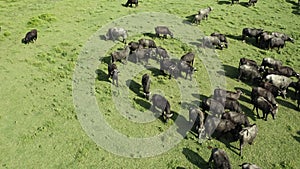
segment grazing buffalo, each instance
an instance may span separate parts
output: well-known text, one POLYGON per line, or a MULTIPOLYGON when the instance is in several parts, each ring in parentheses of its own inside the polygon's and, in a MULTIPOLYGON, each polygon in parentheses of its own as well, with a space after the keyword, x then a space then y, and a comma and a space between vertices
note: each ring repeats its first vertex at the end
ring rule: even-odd
POLYGON ((156 59, 158 54, 160 57, 160 58, 163 57, 161 58, 166 59, 170 58, 166 49, 162 48, 161 46, 157 46, 156 49, 155 53, 156 55, 156 59))
POLYGON ((240 144, 240 154, 238 155, 242 156, 242 149, 244 145, 248 143, 249 144, 251 145, 256 137, 258 132, 258 128, 256 124, 254 124, 248 127, 244 127, 240 133, 239 132, 240 138, 239 140, 240 144))
POLYGON ((253 87, 252 90, 251 95, 251 99, 252 103, 255 103, 256 99, 261 96, 262 97, 263 97, 271 104, 273 105, 271 106, 278 106, 278 105, 273 94, 268 90, 261 87, 253 87))
POLYGON ((209 36, 214 36, 218 37, 220 41, 224 43, 225 47, 228 48, 228 42, 225 35, 220 33, 215 32, 213 33, 209 36))
POLYGON ((33 42, 37 40, 37 29, 32 29, 31 31, 27 32, 25 36, 21 41, 22 43, 27 44, 31 42, 33 42))
POLYGON ((199 24, 201 24, 199 23, 203 20, 204 16, 205 15, 200 14, 196 14, 193 19, 192 23, 199 24))
POLYGON ((255 5, 256 4, 258 0, 249 0, 248 5, 249 6, 253 5, 254 7, 255 5))
POLYGON ((218 37, 214 36, 204 36, 202 40, 202 47, 207 47, 212 48, 216 47, 222 50, 224 46, 221 42, 218 37))
POLYGON ((211 155, 208 162, 209 164, 213 161, 214 163, 214 167, 212 168, 219 169, 231 169, 231 166, 229 158, 225 151, 221 149, 215 148, 213 148, 211 154, 211 155))
POLYGON ((266 77, 266 81, 271 83, 275 86, 282 90, 286 90, 292 82, 292 81, 293 80, 288 77, 281 75, 269 74, 271 75, 267 75, 266 77))
POLYGON ((277 48, 277 52, 279 53, 280 48, 283 48, 285 46, 285 42, 282 38, 274 37, 270 39, 270 48, 272 49, 277 48))
POLYGON ((201 135, 204 134, 205 127, 204 124, 205 117, 203 112, 198 108, 194 108, 192 106, 189 110, 189 121, 195 125, 196 125, 196 129, 198 134, 198 138, 200 139, 201 135))
POLYGON ((238 71, 239 69, 239 73, 238 80, 240 80, 243 76, 243 80, 244 79, 250 80, 253 84, 254 82, 254 81, 258 80, 258 81, 262 79, 262 77, 260 73, 258 68, 253 66, 247 65, 240 65, 238 71))
POLYGON ((268 33, 269 32, 264 32, 260 35, 259 40, 259 47, 262 49, 269 49, 270 47, 270 38, 271 40, 274 36, 268 33))
POLYGON ((168 100, 164 97, 158 94, 154 94, 151 99, 150 101, 152 102, 153 106, 153 108, 157 107, 162 110, 162 115, 165 121, 167 122, 169 118, 170 118, 174 115, 173 114, 170 109, 170 104, 168 100))
POLYGON ((138 49, 136 49, 136 50, 133 54, 134 58, 136 59, 136 63, 141 62, 139 61, 144 60, 148 65, 148 60, 150 59, 151 51, 152 50, 148 48, 144 48, 140 45, 138 49))
POLYGON ((127 0, 126 4, 124 4, 125 7, 129 7, 127 6, 132 7, 132 3, 133 5, 134 3, 136 8, 138 5, 138 0, 127 0))
POLYGON ((163 59, 165 60, 161 60, 160 63, 160 70, 163 74, 165 70, 167 72, 169 73, 169 78, 170 80, 173 75, 175 79, 177 79, 179 75, 180 71, 177 66, 176 62, 173 61, 169 59, 163 59))
POLYGON ((128 45, 130 48, 130 54, 132 54, 132 52, 139 48, 139 43, 138 42, 134 42, 132 41, 128 43, 128 45))
POLYGON ((189 63, 192 67, 194 63, 195 54, 191 52, 187 52, 189 53, 184 54, 181 58, 182 61, 187 61, 185 62, 189 63))
POLYGON ((293 76, 299 78, 300 75, 292 68, 288 66, 276 66, 274 69, 279 72, 280 75, 285 75, 283 76, 289 77, 293 76))
POLYGON ((205 111, 209 111, 213 113, 213 116, 220 117, 221 117, 221 116, 224 112, 224 105, 217 100, 212 98, 209 98, 202 100, 202 110, 205 111))
POLYGON ((298 82, 294 82, 290 83, 289 87, 290 87, 294 88, 295 92, 295 96, 297 96, 299 94, 300 90, 300 80, 296 81, 298 82))
POLYGON ((115 81, 116 81, 116 85, 118 88, 118 74, 119 72, 115 63, 112 63, 108 65, 108 78, 110 78, 111 76, 113 85, 115 85, 115 81))
POLYGON ((164 26, 158 26, 156 27, 155 28, 155 32, 157 37, 160 37, 160 35, 163 35, 164 39, 165 37, 166 39, 168 34, 171 38, 173 38, 173 34, 169 29, 168 27, 164 26))
POLYGON ((114 40, 112 41, 118 40, 121 36, 122 38, 122 42, 125 43, 126 43, 127 36, 128 36, 127 32, 124 28, 120 28, 114 27, 113 28, 109 28, 107 34, 106 32, 105 39, 108 40, 114 40))
POLYGON ((262 110, 263 114, 263 117, 262 118, 266 121, 267 121, 267 117, 270 112, 273 118, 274 119, 275 119, 277 111, 278 111, 278 106, 274 106, 265 99, 264 97, 260 96, 254 101, 254 106, 252 112, 256 107, 257 117, 260 118, 259 114, 258 113, 258 109, 262 110))
POLYGON ((150 92, 150 81, 151 83, 150 76, 148 74, 144 74, 142 77, 142 82, 143 92, 146 99, 149 100, 150 92))
POLYGON ((156 45, 154 41, 150 39, 139 39, 138 41, 140 46, 141 44, 144 48, 148 47, 149 48, 156 48, 156 45))
POLYGON ((229 99, 238 100, 241 94, 243 94, 243 92, 242 91, 238 89, 237 91, 236 89, 236 92, 226 90, 222 89, 218 89, 220 88, 214 90, 214 95, 215 99, 217 97, 221 97, 229 99))
POLYGON ((248 118, 247 115, 243 114, 244 113, 240 113, 233 111, 228 111, 230 112, 226 112, 222 114, 222 118, 225 119, 231 120, 231 121, 237 125, 242 126, 242 125, 246 127, 250 126, 250 123, 248 118))
POLYGON ((184 61, 179 61, 178 66, 177 64, 178 68, 178 70, 181 72, 179 73, 184 72, 186 73, 185 79, 187 79, 188 74, 190 76, 190 80, 192 80, 192 75, 194 72, 194 67, 191 66, 188 62, 184 61))
POLYGON ((294 43, 294 39, 285 34, 276 32, 272 32, 272 36, 281 38, 285 41, 288 41, 294 43))
POLYGON ((274 67, 280 66, 282 65, 282 61, 271 58, 263 58, 261 65, 261 66, 264 70, 266 66, 272 68, 276 68, 274 67))
MULTIPOLYGON (((275 99, 278 96, 280 96, 285 99, 286 97, 286 90, 282 90, 271 83, 267 82, 260 82, 258 85, 263 88, 266 89, 272 93, 275 99)), ((289 87, 291 87, 291 84, 293 83, 291 83, 289 87)))
POLYGON ((256 61, 249 59, 248 59, 244 57, 242 58, 240 58, 239 66, 243 65, 247 65, 255 67, 258 69, 259 67, 257 63, 256 62, 256 61))
POLYGON ((234 137, 236 134, 236 127, 237 125, 235 123, 228 119, 220 119, 220 120, 217 126, 214 131, 213 136, 217 139, 218 139, 225 136, 226 135, 231 133, 234 137))
POLYGON ((238 166, 242 167, 242 169, 261 169, 261 168, 254 164, 248 163, 244 163, 238 166))
POLYGON ((203 17, 207 19, 209 14, 212 10, 212 8, 210 7, 204 9, 200 9, 198 13, 199 15, 203 15, 203 17))
POLYGON ((240 104, 237 100, 230 99, 226 99, 224 106, 224 108, 230 110, 230 111, 234 111, 240 113, 242 113, 242 110, 240 104))
POLYGON ((112 62, 121 61, 119 62, 126 63, 122 61, 125 60, 126 60, 129 55, 130 51, 130 50, 129 46, 126 46, 125 49, 118 51, 113 52, 111 55, 112 62))
POLYGON ((263 32, 263 29, 251 28, 244 28, 242 31, 242 40, 244 41, 246 36, 250 37, 254 37, 256 39, 256 43, 258 43, 258 39, 263 32))

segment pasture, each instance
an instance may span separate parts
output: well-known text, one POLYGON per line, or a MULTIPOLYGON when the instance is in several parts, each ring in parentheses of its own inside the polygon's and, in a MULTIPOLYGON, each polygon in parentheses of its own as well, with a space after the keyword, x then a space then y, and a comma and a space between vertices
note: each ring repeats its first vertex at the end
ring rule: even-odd
MULTIPOLYGON (((232 167, 236 168, 244 162, 254 163, 263 168, 299 168, 300 134, 299 115, 293 89, 289 89, 287 99, 277 98, 279 108, 276 121, 269 117, 268 121, 257 119, 250 103, 251 84, 243 81, 237 82, 239 58, 246 57, 261 62, 264 57, 272 57, 280 60, 300 73, 300 17, 300 8, 295 0, 268 0, 260 1, 253 7, 247 7, 247 1, 242 1, 238 4, 230 5, 230 1, 188 0, 184 1, 174 0, 159 1, 149 0, 140 0, 138 8, 127 8, 120 5, 126 1, 60 0, 22 0, 0 0, 0 8, 0 48, 1 52, 0 59, 0 94, 1 98, 0 105, 0 168, 189 168, 208 168, 207 162, 211 152, 210 147, 219 147, 226 151, 230 159, 232 167), (88 53, 82 55, 87 43, 99 29, 124 16, 137 14, 144 12, 168 13, 182 19, 182 23, 206 35, 216 32, 225 34, 229 42, 229 49, 216 50, 212 57, 217 59, 222 65, 222 70, 217 77, 212 77, 208 68, 215 69, 210 63, 210 57, 202 55, 196 57, 195 66, 198 70, 193 74, 193 81, 196 87, 187 85, 182 90, 178 84, 184 85, 190 81, 183 78, 176 80, 160 75, 156 69, 137 71, 131 83, 121 80, 127 76, 120 73, 120 88, 115 88, 106 78, 110 52, 125 46, 120 42, 106 42, 112 46, 104 55, 90 56, 97 60, 95 69, 90 69, 94 88, 90 90, 107 123, 114 129, 127 136, 140 138, 154 136, 167 130, 175 123, 172 119, 166 125, 160 118, 147 123, 135 123, 123 117, 113 100, 127 100, 132 107, 142 112, 148 110, 151 104, 142 97, 141 78, 144 73, 150 73, 152 80, 151 93, 163 92, 170 101, 172 111, 176 112, 175 117, 186 117, 178 112, 188 112, 189 105, 198 105, 202 99, 211 95, 214 88, 209 78, 221 78, 225 76, 226 82, 222 84, 229 90, 240 89, 244 92, 240 101, 243 111, 249 116, 250 122, 258 124, 258 135, 253 145, 245 145, 242 158, 238 154, 239 143, 213 139, 199 145, 197 138, 192 132, 187 132, 187 136, 166 152, 155 156, 139 158, 133 154, 134 158, 119 156, 100 147, 84 131, 74 106, 73 79, 78 57, 88 55, 88 53), (255 27, 270 31, 286 33, 295 39, 295 43, 289 43, 278 53, 274 50, 262 50, 255 46, 255 40, 247 38, 245 43, 240 40, 243 27, 255 27), (198 10, 210 6, 214 8, 207 20, 201 21, 200 25, 190 25, 191 18, 198 10), (26 45, 20 42, 28 30, 38 29, 37 42, 26 45), (185 90, 197 89, 187 101, 182 96, 185 90)), ((178 58, 194 48, 175 37, 191 36, 177 30, 174 39, 155 39, 156 43, 167 49, 174 57, 178 58)), ((128 42, 137 40, 143 37, 150 38, 139 33, 129 32, 128 42)), ((135 63, 129 62, 125 65, 117 63, 120 68, 133 67, 135 63)), ((159 66, 152 58, 149 65, 159 66)), ((102 46, 95 44, 97 50, 101 51, 102 46)))

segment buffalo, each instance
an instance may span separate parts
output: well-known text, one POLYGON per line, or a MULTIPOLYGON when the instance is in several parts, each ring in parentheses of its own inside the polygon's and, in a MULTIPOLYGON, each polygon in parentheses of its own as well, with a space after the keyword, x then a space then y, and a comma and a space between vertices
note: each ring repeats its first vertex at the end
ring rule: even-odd
POLYGON ((116 85, 118 88, 118 74, 119 72, 115 63, 112 63, 108 65, 108 78, 110 78, 111 76, 113 85, 115 85, 115 81, 116 81, 116 85))
MULTIPOLYGON (((277 98, 275 97, 280 96, 285 99, 286 97, 286 90, 282 90, 271 83, 267 82, 260 82, 259 85, 261 87, 268 90, 269 91, 273 94, 274 98, 277 98)), ((290 85, 291 87, 292 82, 290 85)))
POLYGON ((112 40, 114 41, 120 38, 120 37, 122 38, 122 42, 125 43, 126 43, 127 36, 128 36, 127 32, 128 31, 123 28, 112 27, 114 28, 109 28, 107 34, 106 32, 105 39, 108 40, 112 40))
POLYGON ((153 105, 152 109, 153 108, 157 107, 162 110, 162 116, 165 121, 168 122, 169 118, 171 118, 173 115, 172 111, 171 113, 170 105, 169 101, 164 97, 158 94, 154 94, 151 99, 150 101, 151 101, 153 105))
POLYGON ((193 19, 192 23, 199 24, 201 24, 199 23, 203 20, 204 16, 205 15, 200 14, 196 14, 193 19))
POLYGON ((203 17, 207 19, 209 14, 212 10, 212 8, 211 7, 207 7, 209 8, 201 9, 199 10, 198 14, 203 16, 203 17))
POLYGON ((25 36, 21 41, 22 43, 27 44, 31 42, 33 42, 37 40, 37 29, 32 29, 31 31, 27 32, 25 36))
POLYGON ((261 96, 262 97, 263 97, 271 104, 273 105, 271 106, 278 106, 278 105, 273 94, 268 90, 261 87, 253 87, 252 90, 251 95, 251 99, 252 103, 255 103, 256 99, 261 96))
POLYGON ((132 41, 128 43, 128 45, 130 48, 130 54, 132 54, 132 52, 139 48, 139 43, 138 42, 134 42, 132 41))
POLYGON ((126 60, 129 55, 130 51, 130 50, 129 46, 126 46, 125 49, 118 51, 113 52, 111 55, 112 62, 121 61, 119 62, 126 63, 122 61, 125 60, 126 60))
POLYGON ((144 60, 148 65, 148 60, 150 59, 151 51, 151 49, 147 48, 142 48, 141 44, 137 50, 136 48, 136 50, 133 54, 134 58, 136 59, 136 63, 141 62, 139 61, 144 60))
POLYGON ((189 110, 189 121, 195 125, 196 125, 196 128, 198 135, 199 140, 201 136, 201 133, 202 135, 205 129, 204 125, 204 121, 205 117, 203 112, 198 108, 193 108, 192 106, 189 110))
POLYGON ((157 46, 155 52, 157 58, 157 54, 158 55, 161 57, 159 58, 163 57, 161 58, 166 59, 170 58, 166 49, 162 48, 161 46, 157 46))
POLYGON ((154 41, 150 39, 140 39, 138 40, 139 44, 140 45, 144 47, 144 48, 148 47, 149 48, 156 48, 156 45, 154 41))
POLYGON ((242 156, 242 149, 245 144, 247 144, 247 143, 251 145, 256 137, 258 132, 258 128, 256 124, 253 124, 253 125, 246 127, 243 128, 242 131, 239 132, 240 138, 239 140, 240 144, 240 154, 238 155, 242 156))
POLYGON ((246 36, 250 37, 254 37, 256 39, 256 43, 258 43, 258 39, 263 32, 263 29, 251 28, 244 28, 242 31, 242 40, 244 41, 246 36))
POLYGON ((209 159, 208 163, 214 162, 214 168, 219 169, 231 169, 231 166, 229 158, 225 151, 221 149, 215 148, 213 148, 211 152, 211 155, 209 159))
POLYGON ((277 48, 277 49, 278 54, 281 47, 282 49, 285 45, 285 42, 282 38, 276 37, 274 37, 270 39, 270 48, 272 49, 277 48))
POLYGON ((165 70, 167 72, 169 73, 169 78, 170 80, 173 75, 175 79, 177 79, 179 75, 180 71, 177 66, 176 62, 169 59, 163 59, 165 60, 160 60, 160 70, 163 74, 165 70))
POLYGON ((254 7, 255 5, 256 4, 258 0, 249 0, 248 5, 249 6, 253 5, 254 7))
POLYGON ((207 47, 211 48, 216 47, 222 50, 224 46, 221 42, 218 37, 214 36, 204 36, 202 39, 202 47, 207 47))
POLYGON ((151 83, 150 76, 148 74, 144 74, 142 77, 142 82, 143 92, 146 99, 149 100, 150 92, 150 81, 151 83))
POLYGON ((252 110, 253 112, 256 107, 257 117, 260 118, 259 114, 258 113, 258 109, 262 110, 263 114, 263 117, 262 118, 266 121, 267 121, 267 117, 270 112, 273 118, 274 119, 275 119, 277 111, 278 111, 278 106, 274 106, 265 99, 264 97, 260 96, 259 97, 255 99, 253 104, 254 104, 253 110, 252 110))
POLYGON ((220 33, 215 32, 213 33, 209 36, 214 36, 218 37, 220 41, 224 43, 225 47, 228 48, 228 42, 225 35, 220 33))
POLYGON ((279 72, 280 75, 285 75, 283 76, 289 77, 293 76, 298 78, 300 77, 299 73, 298 73, 292 68, 288 66, 281 66, 277 65, 274 69, 279 72))
POLYGON ((240 58, 239 66, 243 65, 247 65, 255 67, 258 69, 259 67, 257 63, 256 62, 256 61, 243 57, 244 58, 240 58))
POLYGON ((261 65, 262 68, 264 69, 266 67, 274 68, 278 66, 281 66, 282 65, 282 61, 271 58, 263 58, 261 65))
POLYGON ((163 35, 164 39, 165 37, 166 39, 168 34, 171 38, 173 38, 173 34, 169 29, 168 27, 164 26, 158 26, 156 27, 155 28, 155 32, 157 37, 160 37, 160 35, 163 35))
POLYGON ((136 8, 138 5, 138 0, 127 0, 126 4, 124 4, 125 7, 129 7, 127 6, 132 7, 132 3, 133 5, 134 3, 136 8))
POLYGON ((187 52, 189 53, 184 54, 181 58, 182 61, 187 61, 185 62, 189 63, 192 67, 194 63, 195 54, 191 52, 187 52))
POLYGON ((192 80, 192 75, 194 72, 194 67, 191 66, 188 62, 184 61, 178 61, 180 62, 176 65, 178 66, 178 70, 181 72, 185 72, 186 74, 185 78, 186 80, 188 75, 190 76, 190 80, 192 80))
POLYGON ((250 126, 250 123, 248 118, 247 115, 243 114, 244 113, 240 113, 233 111, 228 111, 230 112, 226 112, 222 114, 222 118, 225 119, 227 119, 231 121, 237 125, 239 126, 243 126, 247 127, 250 126))
POLYGON ((222 89, 215 89, 214 92, 214 97, 220 97, 236 100, 238 100, 241 94, 243 94, 243 92, 242 91, 238 89, 237 91, 236 89, 236 92, 226 90, 222 89))
POLYGON ((239 69, 239 73, 238 80, 240 80, 243 76, 243 80, 244 79, 250 80, 253 84, 255 82, 253 81, 258 81, 262 79, 262 77, 260 73, 258 68, 254 66, 246 65, 240 65, 238 71, 239 69))
POLYGON ((261 168, 257 166, 257 165, 249 163, 244 163, 238 166, 242 167, 242 169, 259 169, 261 168))
POLYGON ((271 83, 275 86, 282 90, 284 90, 288 89, 288 88, 293 81, 288 77, 281 75, 271 74, 266 76, 266 81, 271 83))

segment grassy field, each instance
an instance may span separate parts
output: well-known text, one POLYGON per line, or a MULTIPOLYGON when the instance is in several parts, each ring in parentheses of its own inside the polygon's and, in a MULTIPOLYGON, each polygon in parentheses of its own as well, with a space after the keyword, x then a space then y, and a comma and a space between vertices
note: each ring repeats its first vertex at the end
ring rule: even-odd
MULTIPOLYGON (((234 169, 244 162, 254 163, 264 168, 299 168, 300 135, 299 120, 299 112, 296 108, 293 90, 290 91, 287 99, 277 98, 280 105, 277 119, 265 121, 255 118, 249 98, 251 87, 248 83, 236 81, 239 58, 244 57, 253 59, 260 63, 263 57, 272 57, 279 59, 299 72, 300 62, 300 30, 300 7, 296 5, 296 1, 271 0, 259 1, 255 7, 246 7, 246 1, 231 6, 229 1, 194 1, 190 0, 184 1, 174 0, 162 1, 146 0, 140 1, 138 8, 126 8, 122 6, 120 1, 64 0, 25 0, 21 1, 13 0, 0 0, 1 27, 0 36, 0 67, 1 75, 0 94, 1 98, 0 105, 0 168, 178 168, 207 168, 207 163, 211 150, 207 147, 220 147, 227 152, 234 169), (110 152, 98 146, 86 133, 80 123, 73 101, 73 75, 77 61, 89 39, 102 27, 123 16, 145 12, 158 12, 172 14, 182 18, 183 23, 200 9, 211 5, 213 9, 207 21, 203 21, 199 26, 192 26, 206 35, 216 31, 226 34, 229 40, 229 48, 217 52, 218 60, 222 63, 224 72, 226 76, 226 89, 233 90, 240 87, 245 93, 241 99, 243 111, 249 116, 251 123, 258 124, 259 132, 254 145, 244 147, 244 157, 238 157, 238 142, 224 143, 214 139, 199 145, 193 133, 187 133, 187 137, 165 153, 156 156, 144 158, 132 158, 120 156, 110 152), (244 44, 240 39, 241 32, 243 27, 261 27, 265 30, 283 32, 295 38, 295 43, 286 43, 286 47, 280 52, 262 50, 253 45, 255 41, 248 39, 244 44), (31 28, 35 28, 39 31, 36 43, 27 45, 21 44, 21 40, 31 28)), ((95 87, 92 94, 96 96, 96 102, 102 110, 102 115, 111 127, 127 136, 140 138, 154 136, 165 131, 175 123, 172 119, 167 125, 160 120, 155 120, 148 123, 135 123, 125 118, 118 111, 112 99, 121 98, 120 90, 128 92, 129 103, 137 110, 144 111, 150 107, 150 103, 144 100, 141 96, 140 86, 141 76, 146 70, 137 73, 133 79, 134 83, 128 83, 121 81, 120 89, 115 88, 101 76, 97 77, 96 73, 92 75, 95 79, 95 87)), ((175 84, 188 82, 180 77, 179 81, 171 80, 152 71, 153 76, 151 90, 154 94, 161 91, 169 98, 173 112, 186 112, 190 102, 183 104, 178 101, 183 96, 178 92, 180 87, 175 84)), ((197 105, 203 97, 211 95, 213 89, 209 80, 209 72, 204 62, 210 59, 204 58, 203 63, 200 55, 196 60, 195 66, 199 70, 192 76, 198 85, 199 93, 194 93, 193 104, 197 105)), ((168 49, 175 57, 179 57, 190 49, 189 45, 176 38, 185 34, 174 34, 175 39, 162 40, 156 39, 157 43, 168 49)), ((111 51, 124 46, 116 42, 112 49, 108 50, 104 56, 92 56, 102 60, 95 63, 97 67, 93 72, 100 70, 102 75, 106 76, 108 57, 111 51)), ((137 40, 144 35, 130 32, 129 40, 137 40)), ((150 65, 157 65, 155 61, 151 60, 150 65)), ((122 68, 128 65, 117 64, 122 68)), ((134 66, 129 61, 128 66, 134 66)))

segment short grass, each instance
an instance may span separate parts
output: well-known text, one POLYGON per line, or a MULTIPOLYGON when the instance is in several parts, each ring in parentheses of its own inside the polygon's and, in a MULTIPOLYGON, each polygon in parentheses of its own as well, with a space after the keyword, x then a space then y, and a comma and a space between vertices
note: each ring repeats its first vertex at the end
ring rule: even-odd
MULTIPOLYGON (((207 168, 207 162, 210 155, 210 147, 219 147, 224 149, 228 154, 234 169, 244 162, 255 163, 263 168, 298 168, 299 164, 300 138, 299 117, 292 91, 289 92, 289 97, 285 100, 278 98, 279 112, 276 121, 269 118, 267 122, 256 118, 251 111, 252 106, 249 102, 249 95, 252 87, 247 83, 236 81, 238 60, 242 57, 247 57, 260 62, 265 57, 273 57, 281 60, 286 64, 300 71, 299 52, 300 27, 299 10, 295 1, 272 0, 259 1, 255 7, 246 7, 244 2, 231 6, 229 1, 194 1, 190 0, 184 1, 173 0, 163 1, 145 0, 141 1, 138 8, 123 8, 120 1, 64 0, 35 0, 31 1, 1 0, 0 5, 1 20, 0 43, 1 96, 0 107, 0 168, 175 168, 179 167, 188 168, 207 168), (226 86, 230 91, 240 87, 245 93, 241 99, 243 109, 253 123, 258 124, 259 132, 254 145, 244 147, 244 157, 238 157, 238 143, 225 143, 215 140, 207 141, 203 145, 199 145, 195 136, 191 133, 177 145, 166 153, 152 157, 144 158, 129 158, 116 155, 105 150, 95 144, 91 138, 86 135, 79 122, 74 108, 72 94, 72 79, 77 59, 83 47, 87 41, 98 29, 117 18, 130 14, 145 12, 161 12, 174 14, 186 21, 200 9, 212 5, 213 10, 207 21, 203 21, 197 28, 205 34, 209 34, 216 31, 226 34, 229 40, 229 48, 216 52, 222 63, 226 77, 226 86), (287 43, 285 48, 280 53, 258 49, 254 44, 253 40, 247 39, 246 43, 241 42, 240 35, 243 27, 261 27, 266 30, 284 32, 295 38, 295 44, 287 43), (21 40, 27 31, 33 28, 38 29, 39 35, 36 43, 27 45, 21 44, 21 40)), ((144 137, 153 136, 166 130, 174 123, 173 119, 166 125, 160 119, 144 124, 133 123, 117 113, 116 107, 112 103, 112 92, 117 91, 108 81, 95 79, 95 93, 99 107, 105 107, 103 114, 108 123, 117 130, 133 137, 144 137)), ((179 112, 181 107, 186 110, 188 106, 178 102, 180 95, 176 86, 176 81, 160 75, 154 76, 155 72, 150 72, 153 77, 152 89, 154 93, 161 91, 169 98, 173 112, 179 112)), ((121 82, 121 88, 128 88, 130 104, 136 109, 144 112, 151 104, 142 98, 140 84, 143 71, 134 76, 132 83, 121 82)), ((212 90, 205 66, 200 60, 196 60, 197 71, 193 76, 199 84, 199 93, 195 93, 193 105, 197 105, 202 97, 211 95, 212 90)), ((183 43, 177 40, 170 44, 164 41, 156 40, 160 44, 171 52, 178 58, 189 49, 180 47, 183 43)), ((106 76, 107 67, 106 62, 99 62, 98 68, 106 76)), ((135 40, 143 35, 137 35, 128 38, 135 40)), ((121 47, 120 42, 114 49, 121 47)), ((149 63, 155 65, 153 60, 149 63)))

